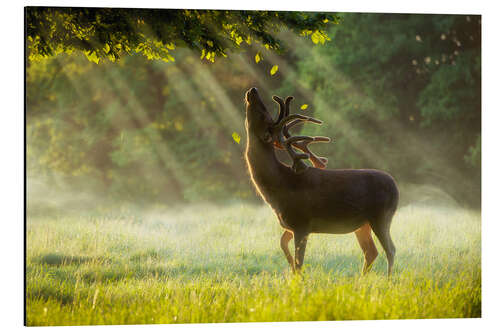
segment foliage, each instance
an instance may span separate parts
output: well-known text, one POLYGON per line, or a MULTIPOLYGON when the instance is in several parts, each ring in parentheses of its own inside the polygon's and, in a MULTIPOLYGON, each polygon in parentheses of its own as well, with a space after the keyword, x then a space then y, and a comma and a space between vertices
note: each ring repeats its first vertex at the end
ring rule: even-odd
POLYGON ((71 53, 76 50, 83 52, 89 60, 98 63, 102 59, 117 60, 125 54, 140 53, 150 59, 160 59, 167 62, 175 60, 171 51, 183 46, 201 53, 201 58, 213 62, 216 56, 227 56, 229 51, 239 49, 241 44, 260 43, 268 49, 283 51, 282 41, 275 37, 277 31, 285 27, 297 34, 311 37, 313 43, 324 43, 328 38, 324 30, 331 24, 337 23, 337 16, 327 13, 218 10, 136 9, 104 8, 71 8, 27 7, 26 18, 29 58, 33 60, 58 54, 62 52, 71 53))
POLYGON ((278 65, 275 65, 271 68, 270 73, 271 75, 275 75, 278 70, 278 65))
POLYGON ((398 249, 394 274, 389 281, 385 275, 386 263, 381 246, 377 244, 380 253, 370 274, 360 279, 362 253, 353 235, 311 235, 307 247, 304 277, 294 278, 287 272, 287 263, 279 246, 280 227, 270 208, 241 205, 220 207, 191 205, 170 210, 136 211, 114 209, 89 216, 74 214, 65 217, 59 209, 57 216, 29 216, 27 222, 27 325, 66 325, 290 321, 481 317, 481 260, 480 215, 450 207, 410 206, 399 211, 393 222, 393 235, 398 249))

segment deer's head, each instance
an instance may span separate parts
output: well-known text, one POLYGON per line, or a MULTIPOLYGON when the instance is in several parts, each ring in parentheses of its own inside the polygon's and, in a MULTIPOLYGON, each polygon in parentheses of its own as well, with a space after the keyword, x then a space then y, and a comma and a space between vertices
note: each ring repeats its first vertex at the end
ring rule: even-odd
POLYGON ((249 89, 246 93, 245 97, 246 107, 246 124, 247 130, 249 134, 253 134, 261 140, 266 143, 271 144, 273 140, 272 135, 272 127, 274 123, 272 118, 263 103, 258 93, 256 87, 249 89))
POLYGON ((318 136, 314 137, 308 136, 292 136, 289 132, 290 128, 302 122, 310 122, 318 124, 323 122, 314 118, 298 114, 290 115, 290 102, 294 99, 290 95, 284 100, 277 96, 273 96, 273 100, 279 105, 279 113, 277 119, 273 120, 259 96, 256 88, 252 88, 247 91, 245 96, 246 106, 246 125, 249 136, 252 133, 265 143, 279 149, 285 149, 293 160, 292 168, 295 172, 300 173, 306 170, 308 166, 301 160, 309 159, 316 168, 325 168, 328 160, 327 159, 316 155, 310 151, 308 144, 316 142, 330 142, 330 138, 318 136), (300 149, 302 153, 296 152, 293 148, 300 149))

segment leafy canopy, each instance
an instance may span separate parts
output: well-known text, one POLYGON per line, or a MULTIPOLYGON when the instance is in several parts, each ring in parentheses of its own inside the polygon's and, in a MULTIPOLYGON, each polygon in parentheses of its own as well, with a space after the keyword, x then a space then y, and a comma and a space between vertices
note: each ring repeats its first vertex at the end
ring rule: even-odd
POLYGON ((201 53, 201 58, 213 62, 217 56, 227 56, 228 52, 239 49, 241 43, 259 43, 269 49, 279 52, 283 50, 283 43, 274 36, 281 28, 287 28, 297 34, 310 37, 315 44, 324 42, 329 39, 324 30, 331 24, 338 24, 338 16, 326 13, 259 11, 147 9, 99 8, 73 8, 27 7, 26 12, 26 23, 29 60, 36 60, 61 53, 83 52, 89 60, 97 63, 102 59, 117 60, 125 54, 140 53, 150 59, 160 59, 167 62, 175 60, 171 51, 179 47, 186 47, 201 53))

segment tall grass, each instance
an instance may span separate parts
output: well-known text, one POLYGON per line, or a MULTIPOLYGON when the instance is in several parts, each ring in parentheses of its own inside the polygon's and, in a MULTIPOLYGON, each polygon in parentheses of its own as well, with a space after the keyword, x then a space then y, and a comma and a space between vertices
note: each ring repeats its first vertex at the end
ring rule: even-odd
POLYGON ((394 218, 392 232, 397 249, 394 275, 390 280, 385 277, 386 259, 378 241, 379 256, 370 274, 361 278, 362 254, 353 235, 311 235, 306 252, 305 267, 303 276, 294 276, 288 272, 287 263, 279 246, 281 231, 276 218, 268 207, 236 204, 225 207, 202 205, 144 212, 120 211, 103 214, 29 215, 27 225, 27 325, 70 325, 277 321, 481 317, 480 214, 456 208, 409 206, 401 208, 394 218))

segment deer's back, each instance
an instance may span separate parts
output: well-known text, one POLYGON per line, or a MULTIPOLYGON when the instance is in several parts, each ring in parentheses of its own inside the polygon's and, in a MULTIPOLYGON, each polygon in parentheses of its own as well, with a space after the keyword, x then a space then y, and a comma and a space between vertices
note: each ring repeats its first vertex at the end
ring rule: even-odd
POLYGON ((304 228, 312 232, 341 233, 352 232, 368 220, 373 221, 379 220, 388 214, 393 214, 397 207, 399 196, 398 190, 394 180, 389 174, 378 170, 362 169, 330 170, 322 170, 315 168, 309 168, 305 173, 298 175, 292 172, 288 173, 280 186, 266 190, 267 200, 278 215, 281 221, 286 221, 284 227, 289 229, 304 228))

